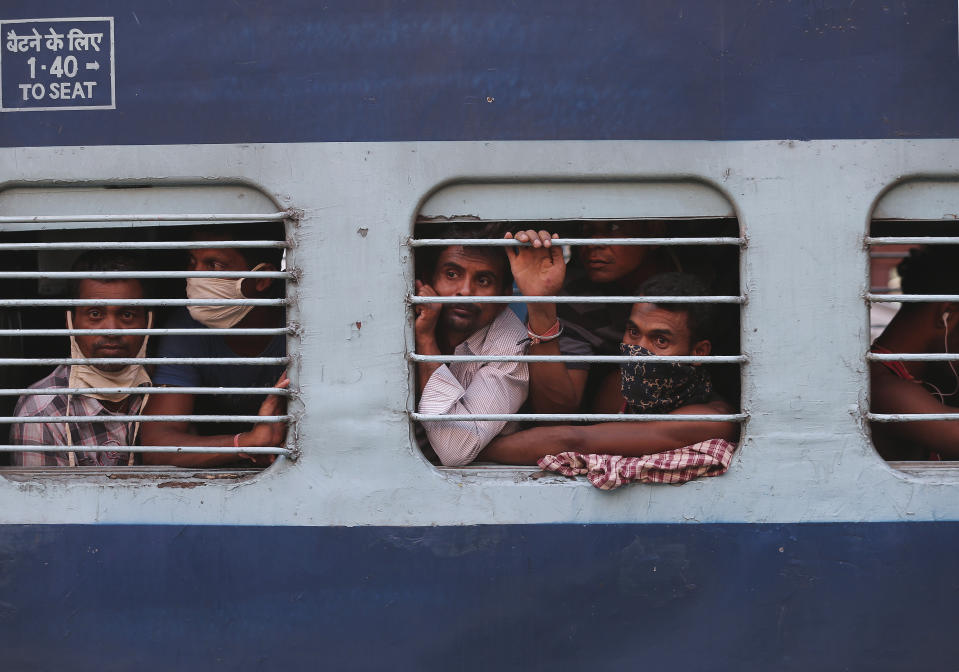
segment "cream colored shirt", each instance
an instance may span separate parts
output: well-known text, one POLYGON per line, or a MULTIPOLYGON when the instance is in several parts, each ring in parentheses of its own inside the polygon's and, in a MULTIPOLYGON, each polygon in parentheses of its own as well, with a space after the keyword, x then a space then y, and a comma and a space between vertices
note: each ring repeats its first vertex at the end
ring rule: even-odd
MULTIPOLYGON (((444 364, 434 371, 426 385, 418 407, 418 413, 440 415, 499 414, 516 413, 526 400, 529 380, 528 367, 525 362, 455 362, 448 365, 444 364)), ((515 432, 518 424, 502 421, 427 421, 423 423, 430 444, 444 466, 460 466, 468 464, 499 434, 515 432)), ((526 328, 512 310, 506 308, 485 328, 474 333, 454 350, 454 355, 524 355, 528 344, 519 342, 527 337, 526 328)))

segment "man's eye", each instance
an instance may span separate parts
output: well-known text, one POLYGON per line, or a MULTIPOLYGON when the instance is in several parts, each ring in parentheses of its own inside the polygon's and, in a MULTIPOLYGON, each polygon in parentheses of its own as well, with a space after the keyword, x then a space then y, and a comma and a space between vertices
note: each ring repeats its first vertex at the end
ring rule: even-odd
POLYGON ((449 270, 447 272, 446 270, 446 275, 447 279, 455 279, 457 275, 455 271, 449 270))
POLYGON ((668 346, 669 345, 669 341, 664 337, 657 337, 655 340, 656 345, 659 347, 663 348, 668 346))
POLYGON ((87 312, 87 317, 90 319, 99 319, 101 316, 101 312, 97 310, 91 310, 87 312))

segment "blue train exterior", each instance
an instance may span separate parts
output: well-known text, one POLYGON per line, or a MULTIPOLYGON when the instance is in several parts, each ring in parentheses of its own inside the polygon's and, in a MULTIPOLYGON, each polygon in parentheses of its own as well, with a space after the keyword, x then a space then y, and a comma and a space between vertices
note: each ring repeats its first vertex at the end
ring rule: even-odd
POLYGON ((949 465, 887 464, 875 455, 867 429, 868 253, 862 242, 872 218, 936 220, 959 211, 959 56, 956 4, 904 0, 882 3, 771 0, 767 2, 464 2, 360 0, 349 2, 7 2, 0 9, 5 41, 10 21, 80 17, 112 19, 111 108, 22 110, 18 82, 4 81, 0 133, 0 215, 20 214, 25 192, 144 185, 194 190, 218 185, 256 192, 272 210, 298 209, 288 260, 299 276, 290 287, 295 421, 290 439, 301 455, 246 478, 212 478, 210 473, 136 470, 132 479, 86 470, 56 475, 8 471, 0 481, 0 636, 2 669, 616 669, 649 666, 696 670, 955 669, 959 472, 949 465), (728 474, 678 487, 638 485, 603 494, 582 480, 530 477, 535 468, 436 469, 411 441, 408 307, 413 255, 406 242, 418 213, 509 217, 505 187, 556 196, 523 203, 542 217, 615 216, 735 217, 747 242, 738 271, 746 300, 742 313, 744 439, 728 474))

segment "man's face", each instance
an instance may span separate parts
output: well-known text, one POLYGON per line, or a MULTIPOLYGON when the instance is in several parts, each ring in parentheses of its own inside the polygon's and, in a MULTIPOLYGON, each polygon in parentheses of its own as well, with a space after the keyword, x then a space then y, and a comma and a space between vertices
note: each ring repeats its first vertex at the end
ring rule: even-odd
POLYGON ((245 257, 236 248, 204 248, 200 249, 190 250, 187 270, 194 271, 244 271, 249 270, 245 257))
MULTIPOLYGON (((77 306, 73 312, 74 329, 142 329, 147 327, 146 309, 139 306, 77 306)), ((83 336, 77 335, 74 340, 85 357, 92 358, 132 358, 136 356, 143 342, 144 336, 97 335, 83 336)), ((82 280, 78 289, 78 299, 143 299, 143 288, 137 280, 129 279, 106 282, 91 280, 82 280)), ((120 371, 126 364, 111 365, 100 364, 96 367, 105 371, 120 371)))
MULTIPOLYGON (((501 264, 498 259, 473 249, 460 246, 451 246, 444 249, 440 255, 432 279, 432 286, 439 296, 495 296, 501 294, 507 261, 504 254, 501 264)), ((491 323, 504 308, 504 304, 444 304, 439 318, 446 331, 470 335, 491 323)))
MULTIPOLYGON (((244 271, 252 270, 242 253, 237 248, 202 248, 189 251, 187 270, 192 271, 244 271)), ((241 288, 242 294, 248 298, 256 298, 263 295, 272 283, 270 278, 244 278, 241 288)), ((265 264, 261 270, 275 270, 272 264, 265 264)))
POLYGON ((691 335, 688 325, 688 315, 684 312, 674 312, 663 309, 649 303, 638 303, 633 305, 623 339, 625 344, 642 346, 654 355, 672 356, 709 355, 712 346, 708 340, 703 340, 696 343, 691 343, 691 335))
MULTIPOLYGON (((646 246, 619 246, 598 245, 583 247, 579 254, 590 281, 601 284, 615 282, 633 274, 647 259, 653 248, 646 246)), ((602 222, 594 222, 586 225, 585 238, 624 238, 660 235, 661 226, 659 222, 624 222, 620 223, 602 222)))

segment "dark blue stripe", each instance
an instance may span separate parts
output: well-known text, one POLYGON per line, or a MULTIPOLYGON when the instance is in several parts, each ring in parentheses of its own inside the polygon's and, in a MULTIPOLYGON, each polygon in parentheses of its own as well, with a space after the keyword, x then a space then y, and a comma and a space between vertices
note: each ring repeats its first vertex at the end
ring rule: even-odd
POLYGON ((920 0, 873 2, 814 0, 611 0, 590 4, 575 0, 330 0, 166 0, 50 0, 4 0, 2 17, 116 16, 117 111, 8 112, 0 116, 0 146, 333 141, 635 139, 766 139, 959 137, 959 67, 955 2, 920 0))
POLYGON ((3 669, 146 670, 328 669, 333 670, 567 670, 600 669, 749 670, 954 670, 959 540, 957 523, 848 524, 582 525, 341 528, 165 526, 7 526, 0 528, 0 647, 3 669))

